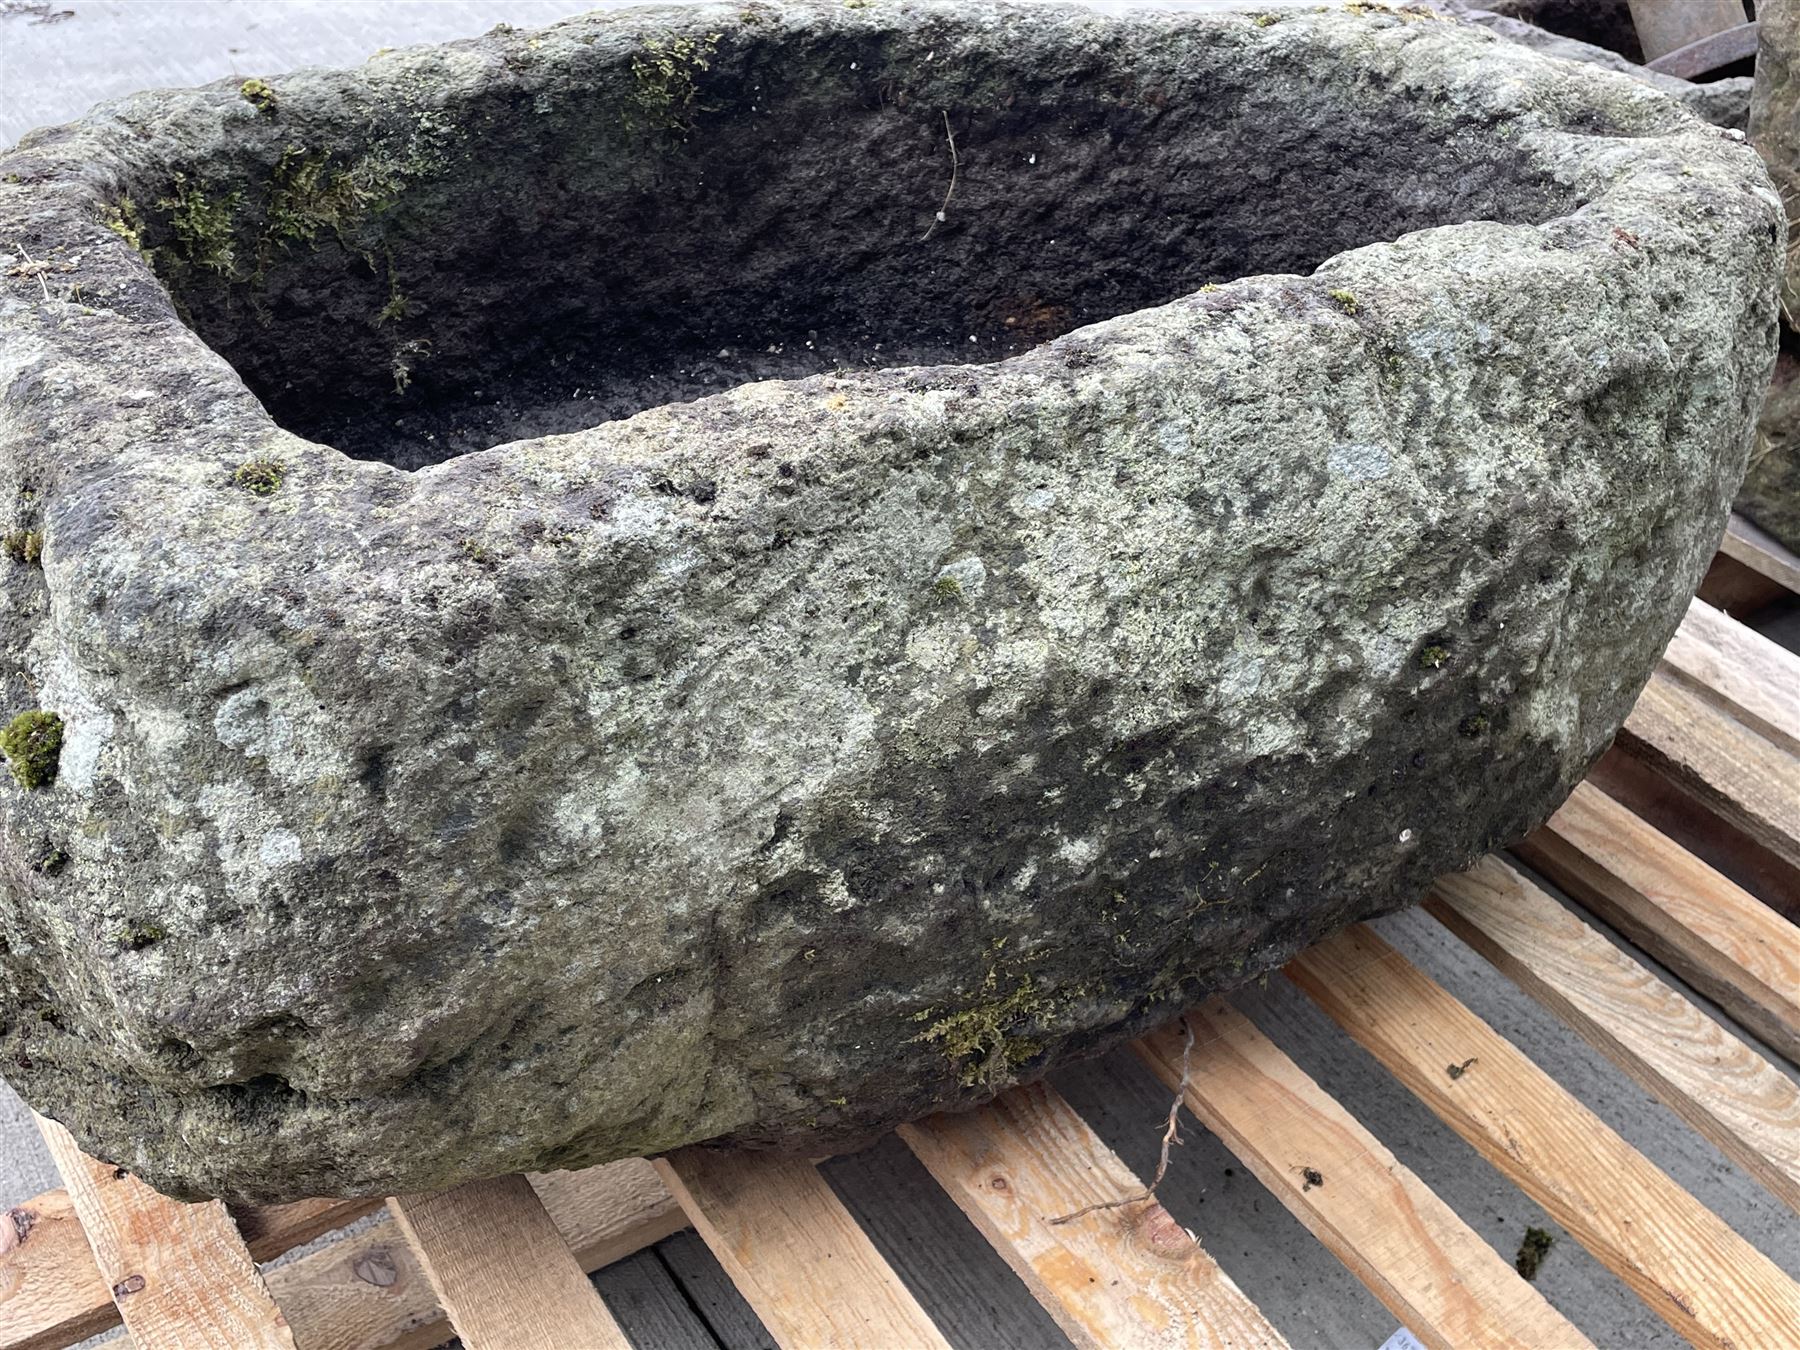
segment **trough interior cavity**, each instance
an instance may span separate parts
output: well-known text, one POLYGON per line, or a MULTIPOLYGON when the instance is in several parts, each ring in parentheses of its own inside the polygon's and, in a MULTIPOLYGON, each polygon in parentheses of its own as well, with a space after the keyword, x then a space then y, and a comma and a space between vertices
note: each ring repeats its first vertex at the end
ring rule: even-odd
POLYGON ((437 106, 362 89, 355 74, 320 83, 269 81, 279 101, 272 116, 234 107, 213 154, 146 170, 132 197, 141 238, 189 324, 230 361, 282 426, 355 455, 412 469, 507 440, 577 429, 750 381, 848 368, 994 361, 1088 323, 1250 273, 1306 272, 1336 252, 1419 228, 1470 219, 1544 219, 1562 206, 1501 137, 1446 139, 1404 100, 1345 70, 1257 68, 1232 51, 1170 36, 1152 39, 1124 73, 1091 47, 1054 57, 998 34, 985 55, 929 64, 890 35, 747 29, 642 38, 632 47, 562 44, 517 77, 437 106))

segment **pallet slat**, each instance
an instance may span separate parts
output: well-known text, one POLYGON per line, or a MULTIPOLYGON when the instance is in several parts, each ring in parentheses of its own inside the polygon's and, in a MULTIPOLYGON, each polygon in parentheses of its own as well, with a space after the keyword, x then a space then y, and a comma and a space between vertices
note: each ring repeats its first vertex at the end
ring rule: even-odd
POLYGON ((388 1206, 467 1350, 560 1350, 573 1344, 600 1350, 632 1350, 525 1176, 514 1175, 463 1184, 437 1193, 391 1197, 388 1206))
POLYGON ((656 1162, 657 1170, 713 1253, 775 1340, 787 1350, 811 1350, 815 1347, 947 1350, 948 1344, 811 1163, 771 1154, 738 1154, 686 1148, 656 1162))
POLYGON ((1593 786, 1583 783, 1543 828, 1513 849, 1521 858, 1725 1010, 1783 1056, 1800 1065, 1800 929, 1593 786))
POLYGON ((1423 1102, 1548 1212, 1690 1343, 1720 1349, 1788 1343, 1800 1321, 1800 1286, 1639 1153, 1506 1040, 1366 927, 1355 926, 1301 954, 1285 967, 1290 978, 1423 1102), (1452 1078, 1449 1065, 1469 1068, 1452 1078))
POLYGON ((1465 874, 1440 879, 1427 906, 1434 916, 1663 1102, 1788 1205, 1800 1213, 1800 1087, 1709 1016, 1503 862, 1488 858, 1465 874))
MULTIPOLYGON (((452 1330, 397 1225, 391 1220, 264 1274, 301 1350, 427 1350, 451 1338, 452 1330)), ((10 1226, 16 1245, 0 1252, 0 1350, 38 1350, 69 1345, 119 1324, 119 1316, 66 1191, 60 1189, 42 1194, 11 1212, 22 1216, 10 1226)), ((593 1271, 687 1227, 685 1218, 647 1161, 632 1160, 595 1168, 533 1176, 533 1185, 585 1271, 593 1271)), ((334 1219, 334 1227, 380 1208, 380 1202, 332 1200, 241 1210, 238 1219, 253 1259, 266 1260, 318 1235, 318 1225, 334 1219)))
POLYGON ((1730 517, 1725 535, 1720 544, 1720 552, 1783 586, 1790 592, 1800 594, 1800 558, 1747 519, 1734 513, 1730 517))
POLYGON ((1285 1340, 1194 1239, 1154 1201, 1091 1212, 1053 1224, 1092 1205, 1143 1193, 1142 1183, 1049 1084, 1014 1089, 979 1111, 933 1117, 899 1129, 902 1138, 1079 1348, 1115 1347, 1284 1347, 1285 1340))
POLYGON ((45 1350, 72 1344, 119 1324, 117 1310, 112 1301, 110 1288, 101 1275, 67 1190, 59 1189, 42 1194, 0 1215, 0 1346, 8 1350, 45 1350))
MULTIPOLYGON (((391 1220, 265 1273, 270 1288, 289 1319, 299 1350, 430 1350, 450 1339, 454 1331, 397 1222, 391 1220)), ((578 1171, 534 1175, 531 1183, 582 1271, 593 1272, 686 1228, 686 1220, 648 1162, 631 1160, 578 1171)))
MULTIPOLYGON (((1294 1215, 1338 1257, 1404 1325, 1429 1345, 1459 1350, 1476 1347, 1579 1347, 1591 1344, 1408 1168, 1240 1013, 1215 999, 1187 1016, 1195 1037, 1184 1096, 1187 1105, 1294 1215)), ((1134 1047, 1158 1078, 1174 1090, 1180 1082, 1184 1037, 1176 1023, 1142 1038, 1134 1047)))
POLYGON ((240 1206, 227 1204, 227 1208, 253 1258, 259 1262, 269 1260, 327 1233, 346 1226, 382 1207, 381 1201, 373 1199, 315 1199, 268 1206, 240 1206))
POLYGON ((1800 657, 1717 609, 1695 599, 1662 659, 1691 689, 1791 754, 1800 753, 1800 657))
POLYGON ((293 1338, 222 1202, 185 1204, 167 1199, 127 1173, 85 1155, 63 1126, 40 1116, 39 1129, 63 1178, 99 1271, 137 1350, 206 1350, 294 1350, 293 1338))
POLYGON ((1800 759, 1699 695, 1665 669, 1656 670, 1621 731, 1616 744, 1677 784, 1790 866, 1800 867, 1800 759))

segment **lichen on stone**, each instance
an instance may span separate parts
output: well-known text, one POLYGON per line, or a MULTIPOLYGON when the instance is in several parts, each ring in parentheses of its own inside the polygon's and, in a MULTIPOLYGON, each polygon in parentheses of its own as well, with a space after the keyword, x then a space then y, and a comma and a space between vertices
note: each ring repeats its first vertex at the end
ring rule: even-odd
POLYGON ((268 117, 276 116, 278 105, 278 98, 274 89, 265 81, 260 78, 254 77, 244 80, 239 89, 240 96, 261 114, 268 117))

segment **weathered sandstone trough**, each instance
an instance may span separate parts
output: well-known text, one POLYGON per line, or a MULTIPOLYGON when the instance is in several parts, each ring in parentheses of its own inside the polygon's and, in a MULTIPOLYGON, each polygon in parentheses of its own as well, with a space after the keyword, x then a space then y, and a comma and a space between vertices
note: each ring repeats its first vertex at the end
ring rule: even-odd
POLYGON ((1458 22, 1376 10, 1105 19, 1070 9, 877 2, 619 12, 316 72, 121 101, 0 157, 0 499, 11 513, 4 565, 4 749, 0 1070, 90 1148, 176 1193, 257 1199, 409 1189, 720 1140, 820 1148, 937 1107, 966 1105, 1261 973, 1348 920, 1385 911, 1545 817, 1607 743, 1651 668, 1721 530, 1772 358, 1783 214, 1751 149, 1637 83, 1519 55, 1458 22))

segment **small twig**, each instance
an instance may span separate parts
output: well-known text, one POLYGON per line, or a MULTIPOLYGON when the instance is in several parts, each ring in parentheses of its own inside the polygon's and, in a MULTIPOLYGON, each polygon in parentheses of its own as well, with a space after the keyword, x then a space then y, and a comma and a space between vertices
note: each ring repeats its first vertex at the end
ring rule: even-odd
POLYGON ((1143 1192, 1122 1199, 1094 1203, 1074 1212, 1047 1220, 1051 1225, 1062 1225, 1092 1213, 1155 1200, 1156 1192, 1169 1169, 1172 1146, 1182 1142, 1178 1130, 1178 1118, 1189 1080, 1191 1053, 1194 1043, 1194 1035, 1191 1023, 1183 1018, 1185 1038, 1179 1083, 1168 1114, 1166 1127, 1162 1137, 1159 1162, 1149 1186, 1143 1192))
POLYGON ((43 274, 45 269, 40 269, 35 260, 30 257, 21 241, 17 245, 20 254, 31 267, 31 274, 36 276, 40 283, 45 301, 49 302, 52 298, 43 274))
POLYGON ((947 209, 953 197, 957 182, 959 162, 947 111, 943 111, 943 119, 951 160, 951 173, 948 188, 942 205, 936 214, 932 223, 922 237, 921 242, 929 239, 937 224, 945 222, 947 217, 947 209))

